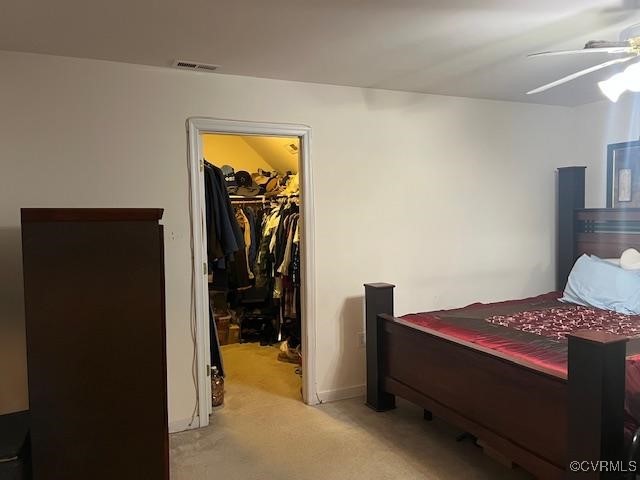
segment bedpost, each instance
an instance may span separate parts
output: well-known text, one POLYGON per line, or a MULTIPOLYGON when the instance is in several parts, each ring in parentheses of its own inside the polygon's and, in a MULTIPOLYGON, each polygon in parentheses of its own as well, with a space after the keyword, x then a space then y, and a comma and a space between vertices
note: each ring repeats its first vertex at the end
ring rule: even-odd
POLYGON ((575 240, 575 210, 585 208, 585 166, 570 167, 558 168, 557 215, 557 255, 556 278, 556 289, 560 291, 564 289, 567 279, 576 259, 575 240))
MULTIPOLYGON (((595 331, 579 331, 568 335, 568 461, 621 461, 624 457, 624 421, 626 337, 595 331)), ((592 471, 572 472, 567 464, 570 478, 591 479, 609 478, 612 473, 592 471)))
POLYGON ((383 283, 365 284, 365 303, 366 337, 366 405, 377 411, 384 411, 395 408, 395 396, 383 391, 382 354, 382 334, 383 320, 377 316, 384 314, 393 315, 393 293, 394 285, 383 283))

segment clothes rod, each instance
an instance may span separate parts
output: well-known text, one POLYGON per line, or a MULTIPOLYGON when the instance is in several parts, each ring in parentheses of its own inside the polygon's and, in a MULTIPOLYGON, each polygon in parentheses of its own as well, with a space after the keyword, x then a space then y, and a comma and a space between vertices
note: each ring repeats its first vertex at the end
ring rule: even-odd
POLYGON ((263 202, 294 198, 298 198, 299 197, 298 193, 293 195, 287 195, 271 196, 269 197, 262 195, 247 197, 230 195, 231 202, 243 203, 254 202, 263 202))

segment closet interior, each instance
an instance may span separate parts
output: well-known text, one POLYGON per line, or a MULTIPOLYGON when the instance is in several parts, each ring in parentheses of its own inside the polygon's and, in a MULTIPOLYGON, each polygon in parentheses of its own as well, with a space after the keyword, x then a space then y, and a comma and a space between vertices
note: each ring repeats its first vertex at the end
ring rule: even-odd
POLYGON ((249 385, 256 382, 255 372, 259 371, 277 384, 279 379, 286 388, 274 388, 281 393, 301 399, 302 351, 301 271, 300 254, 302 226, 299 181, 300 143, 299 138, 226 134, 204 134, 202 138, 205 191, 210 328, 211 363, 225 379, 227 385, 238 383, 249 385))

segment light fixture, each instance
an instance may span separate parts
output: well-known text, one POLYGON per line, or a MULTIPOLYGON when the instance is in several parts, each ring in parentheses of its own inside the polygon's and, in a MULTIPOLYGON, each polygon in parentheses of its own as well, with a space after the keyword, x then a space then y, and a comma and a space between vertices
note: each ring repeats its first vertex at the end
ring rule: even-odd
POLYGON ((625 77, 624 72, 620 73, 617 73, 607 80, 598 82, 598 85, 601 91, 609 100, 613 102, 617 102, 619 98, 626 90, 626 81, 625 77))
POLYGON ((628 67, 622 72, 615 74, 607 80, 599 82, 598 85, 602 93, 612 102, 617 102, 621 95, 626 91, 640 92, 640 64, 636 63, 628 67))
POLYGON ((627 89, 634 92, 640 92, 640 64, 635 63, 626 68, 624 74, 625 76, 627 89))

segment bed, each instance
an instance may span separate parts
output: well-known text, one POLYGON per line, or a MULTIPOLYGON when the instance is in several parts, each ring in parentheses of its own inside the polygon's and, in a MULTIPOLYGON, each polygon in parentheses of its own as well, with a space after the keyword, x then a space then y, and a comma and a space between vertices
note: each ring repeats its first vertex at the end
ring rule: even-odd
MULTIPOLYGON (((461 309, 422 313, 395 318, 393 307, 393 285, 385 283, 365 284, 367 367, 366 404, 379 412, 394 408, 396 396, 406 399, 482 440, 483 444, 515 462, 540 479, 557 479, 575 476, 587 479, 603 478, 599 472, 570 472, 569 461, 621 460, 625 457, 625 427, 628 436, 640 421, 640 368, 640 318, 623 318, 558 302, 559 292, 554 292, 527 299, 489 304, 474 304, 461 309)), ((570 222, 560 223, 559 243, 571 241, 558 251, 559 284, 566 281, 567 269, 583 252, 605 258, 616 257, 626 248, 640 248, 640 210, 570 208, 570 222)))

